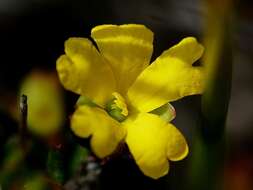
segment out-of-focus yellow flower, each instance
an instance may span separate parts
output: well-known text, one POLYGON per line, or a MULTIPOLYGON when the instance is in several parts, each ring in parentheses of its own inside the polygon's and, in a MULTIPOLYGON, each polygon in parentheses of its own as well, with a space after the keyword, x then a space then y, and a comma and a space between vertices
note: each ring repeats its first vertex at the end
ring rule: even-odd
POLYGON ((40 71, 35 71, 26 76, 26 77, 22 83, 20 91, 22 95, 23 94, 27 95, 28 99, 28 127, 29 131, 37 135, 42 136, 47 136, 52 135, 58 131, 63 124, 64 118, 64 107, 62 94, 57 78, 54 74, 40 71))
POLYGON ((39 173, 31 173, 33 174, 25 179, 22 180, 24 180, 23 185, 19 188, 22 190, 40 190, 51 189, 48 186, 46 179, 46 177, 39 173))
POLYGON ((166 108, 168 102, 177 100, 185 96, 203 93, 203 68, 199 66, 193 68, 192 64, 201 57, 204 47, 198 43, 194 37, 188 37, 184 39, 176 45, 162 53, 150 66, 149 64, 153 49, 153 33, 149 29, 142 25, 132 24, 126 25, 103 25, 93 28, 91 32, 91 36, 95 41, 98 47, 99 52, 88 38, 69 38, 65 43, 65 54, 61 56, 57 61, 57 70, 60 79, 65 88, 83 96, 87 97, 98 105, 97 106, 79 105, 76 110, 71 119, 71 127, 73 131, 77 136, 85 138, 91 136, 91 146, 96 155, 101 158, 110 155, 116 148, 119 142, 125 140, 135 160, 142 172, 146 175, 156 179, 168 173, 169 168, 169 164, 168 160, 175 161, 183 159, 188 153, 188 146, 185 139, 178 129, 169 122, 174 115, 170 105, 165 113, 163 111, 163 118, 156 114, 160 107, 166 108), (166 112, 170 118, 164 116, 166 112))

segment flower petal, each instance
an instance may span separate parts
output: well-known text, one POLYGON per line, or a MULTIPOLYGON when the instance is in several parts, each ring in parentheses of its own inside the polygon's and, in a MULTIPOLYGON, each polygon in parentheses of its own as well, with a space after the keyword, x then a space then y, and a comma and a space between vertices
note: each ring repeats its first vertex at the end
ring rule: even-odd
POLYGON ((177 161, 181 160, 187 156, 189 151, 189 149, 186 141, 184 137, 181 133, 176 127, 171 124, 169 124, 167 125, 170 140, 169 138, 167 145, 167 157, 172 161, 177 161))
POLYGON ((203 92, 204 84, 204 71, 201 66, 195 67, 192 66, 192 63, 200 58, 203 53, 204 49, 202 45, 198 43, 196 39, 192 37, 185 38, 179 43, 168 50, 162 53, 162 55, 158 58, 140 74, 134 83, 129 89, 128 94, 129 103, 140 111, 144 112, 148 112, 153 110, 163 105, 168 102, 176 100, 189 95, 199 94, 203 92))
POLYGON ((152 31, 147 28, 143 25, 131 24, 126 25, 119 25, 121 26, 113 25, 104 25, 98 26, 92 29, 91 35, 96 42, 101 53, 109 62, 114 73, 117 83, 117 91, 124 95, 129 87, 135 80, 139 74, 143 71, 143 69, 149 65, 153 49, 153 35, 152 31))
POLYGON ((115 90, 115 81, 110 67, 89 40, 85 38, 69 38, 65 43, 65 49, 66 55, 62 55, 57 61, 57 69, 59 77, 61 81, 65 88, 74 92, 88 97, 101 106, 104 106, 105 102, 109 100, 112 94, 115 90))
POLYGON ((163 176, 167 174, 169 170, 169 164, 166 153, 167 145, 169 140, 168 128, 165 121, 161 119, 156 115, 148 113, 141 113, 131 120, 132 119, 127 119, 126 122, 123 122, 127 129, 127 134, 126 141, 131 152, 137 164, 140 168, 142 172, 146 175, 155 179, 163 176))
POLYGON ((113 119, 103 110, 97 107, 90 107, 85 105, 77 108, 71 119, 71 129, 77 136, 85 138, 92 135, 91 142, 91 146, 94 152, 98 157, 102 158, 111 154, 116 148, 119 142, 124 138, 125 134, 124 128, 120 127, 120 123, 113 119))

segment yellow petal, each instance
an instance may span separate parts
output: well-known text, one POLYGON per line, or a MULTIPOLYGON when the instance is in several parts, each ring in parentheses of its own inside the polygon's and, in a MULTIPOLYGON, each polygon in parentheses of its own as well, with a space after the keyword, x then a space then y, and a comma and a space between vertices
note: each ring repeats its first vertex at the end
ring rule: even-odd
POLYGON ((148 66, 152 54, 153 48, 153 33, 149 29, 142 25, 132 24, 126 25, 119 25, 121 26, 113 25, 104 25, 98 26, 92 29, 91 35, 95 40, 102 55, 109 61, 117 82, 117 91, 124 95, 129 87, 144 68, 148 66))
POLYGON ((140 74, 134 83, 129 89, 128 93, 128 97, 129 103, 140 111, 144 112, 148 112, 153 110, 163 105, 168 102, 176 100, 189 95, 199 94, 203 92, 204 84, 204 71, 201 66, 195 67, 192 66, 192 63, 201 57, 204 49, 202 45, 198 43, 196 39, 192 37, 188 37, 183 39, 182 41, 168 50, 162 53, 162 55, 158 58, 140 74))
POLYGON ((170 140, 169 138, 167 145, 167 158, 168 156, 169 160, 174 161, 182 160, 184 158, 188 155, 189 149, 186 141, 184 137, 181 133, 176 127, 171 124, 168 124, 167 126, 170 140))
POLYGON ((75 135, 85 138, 91 136, 92 136, 91 141, 91 146, 94 152, 98 157, 102 158, 111 154, 116 148, 118 144, 124 137, 125 133, 124 128, 120 127, 120 123, 113 119, 103 110, 97 107, 90 107, 85 105, 77 108, 71 119, 71 128, 75 135))
POLYGON ((65 49, 66 55, 62 55, 57 61, 57 69, 59 77, 61 81, 65 88, 74 92, 88 97, 101 106, 104 106, 106 101, 110 99, 111 95, 115 90, 115 82, 112 71, 107 63, 88 39, 82 38, 69 38, 65 43, 65 49))
POLYGON ((167 158, 166 152, 168 141, 170 140, 168 137, 168 129, 165 121, 161 119, 156 115, 148 113, 141 113, 131 120, 132 119, 128 119, 122 124, 126 125, 127 130, 127 134, 126 141, 130 150, 130 151, 139 167, 144 174, 155 179, 163 176, 167 174, 169 170, 169 164, 167 158))

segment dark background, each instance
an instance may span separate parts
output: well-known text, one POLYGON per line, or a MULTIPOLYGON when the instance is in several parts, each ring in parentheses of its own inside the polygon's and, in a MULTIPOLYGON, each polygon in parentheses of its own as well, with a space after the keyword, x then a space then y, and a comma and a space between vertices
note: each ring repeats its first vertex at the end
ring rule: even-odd
MULTIPOLYGON (((205 21, 205 14, 203 0, 131 0, 127 1, 107 0, 71 0, 0 0, 0 103, 1 112, 5 113, 4 107, 17 96, 20 81, 31 69, 38 68, 50 70, 55 70, 55 61, 63 52, 63 43, 68 37, 75 36, 88 37, 92 27, 101 24, 141 23, 147 25, 155 34, 153 59, 160 55, 160 53, 186 36, 195 36, 201 41, 203 33, 203 25, 205 21)), ((227 123, 228 153, 226 162, 227 168, 227 180, 231 181, 238 172, 244 172, 246 176, 252 177, 253 143, 253 90, 252 86, 253 80, 253 5, 251 0, 238 1, 235 7, 232 36, 233 52, 233 77, 231 99, 227 123)), ((162 189, 182 185, 184 177, 188 174, 185 171, 189 159, 173 164, 169 176, 156 181, 143 177, 134 164, 128 161, 120 159, 105 166, 102 176, 103 188, 112 187, 120 189, 122 184, 126 189, 139 186, 139 189, 162 189)), ((195 128, 196 124, 200 102, 200 96, 192 96, 173 103, 178 113, 175 122, 176 126, 182 130, 191 145, 192 133, 195 128)), ((66 92, 67 114, 72 113, 72 107, 77 96, 66 92)))

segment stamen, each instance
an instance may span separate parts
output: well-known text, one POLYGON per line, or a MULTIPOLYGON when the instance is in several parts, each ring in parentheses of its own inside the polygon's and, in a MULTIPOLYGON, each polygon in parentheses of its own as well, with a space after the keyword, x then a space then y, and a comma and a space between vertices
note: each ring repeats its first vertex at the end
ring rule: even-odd
POLYGON ((120 122, 124 121, 128 115, 128 111, 127 106, 124 99, 119 93, 116 92, 112 93, 113 97, 114 98, 110 101, 109 101, 106 107, 106 109, 109 115, 115 119, 120 122))
POLYGON ((122 110, 121 113, 122 115, 126 116, 128 115, 128 111, 127 106, 124 99, 119 93, 115 92, 112 94, 115 98, 114 103, 115 103, 115 107, 116 106, 122 110))

